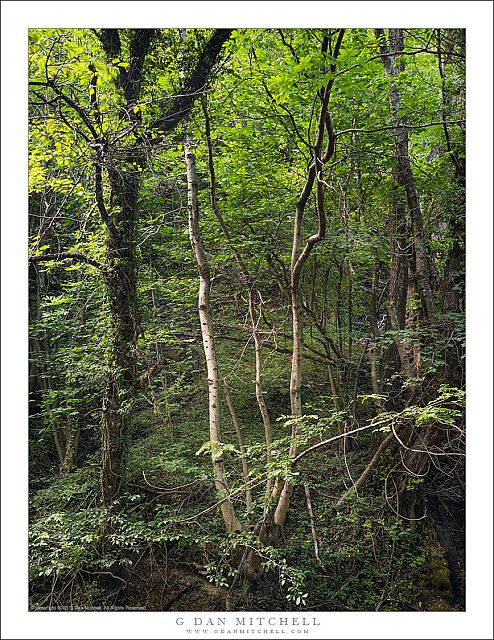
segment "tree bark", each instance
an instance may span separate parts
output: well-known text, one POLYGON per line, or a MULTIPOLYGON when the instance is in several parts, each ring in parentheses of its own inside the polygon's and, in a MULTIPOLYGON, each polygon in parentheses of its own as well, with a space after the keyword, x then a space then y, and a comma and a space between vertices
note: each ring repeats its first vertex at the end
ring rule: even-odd
MULTIPOLYGON (((409 276, 408 265, 408 252, 406 234, 407 227, 405 210, 402 195, 398 189, 399 183, 398 171, 394 170, 393 175, 396 184, 392 190, 391 212, 389 225, 390 247, 390 268, 388 310, 389 324, 394 334, 394 343, 403 375, 409 379, 415 375, 400 333, 405 327, 406 308, 409 276)), ((397 145, 395 154, 401 153, 397 145)))
MULTIPOLYGON (((376 254, 374 261, 372 275, 371 295, 370 304, 370 313, 369 318, 372 337, 371 343, 369 348, 370 374, 372 391, 375 396, 381 396, 382 356, 382 348, 378 349, 377 343, 380 333, 378 323, 378 295, 379 269, 379 262, 376 254)), ((374 404, 377 415, 384 411, 383 403, 381 398, 375 397, 374 404)))
MULTIPOLYGON (((121 494, 125 484, 126 455, 129 443, 134 391, 137 374, 137 345, 140 328, 137 294, 137 263, 134 249, 140 175, 139 170, 145 162, 143 153, 131 147, 122 149, 117 165, 104 138, 96 139, 94 163, 96 203, 102 220, 107 228, 106 257, 104 276, 110 314, 107 379, 103 397, 103 407, 101 427, 101 474, 100 479, 102 503, 108 509, 121 494), (103 183, 104 170, 107 171, 112 193, 111 209, 107 206, 103 183)), ((141 90, 145 61, 155 30, 137 29, 132 32, 127 69, 121 68, 115 84, 123 90, 125 102, 124 114, 130 122, 136 121, 138 117, 133 108, 137 101, 141 90)), ((103 30, 99 36, 106 54, 112 58, 122 55, 118 30, 103 30)), ((93 67, 92 91, 89 98, 96 119, 100 118, 97 94, 96 71, 93 67)))

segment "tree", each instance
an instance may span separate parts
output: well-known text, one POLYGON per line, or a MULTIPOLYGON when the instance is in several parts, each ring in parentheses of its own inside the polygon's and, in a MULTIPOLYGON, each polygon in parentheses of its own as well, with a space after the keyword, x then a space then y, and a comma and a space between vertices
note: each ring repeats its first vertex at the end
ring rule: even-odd
POLYGON ((430 271, 424 239, 423 224, 419 196, 409 157, 407 132, 402 126, 400 114, 400 94, 396 82, 399 75, 404 69, 403 63, 396 60, 403 51, 403 44, 404 38, 402 29, 389 29, 389 46, 386 42, 383 29, 375 29, 380 45, 381 57, 385 71, 391 81, 389 97, 391 111, 393 119, 398 169, 397 181, 405 190, 410 217, 413 237, 413 247, 414 269, 417 282, 417 286, 426 320, 432 322, 437 320, 436 306, 433 298, 430 271))
POLYGON ((216 488, 221 495, 226 494, 226 498, 221 503, 221 509, 228 532, 240 531, 242 527, 236 515, 228 495, 228 485, 224 468, 220 424, 220 378, 215 346, 209 299, 209 293, 211 285, 210 271, 207 257, 199 231, 199 215, 197 189, 198 183, 195 166, 195 159, 190 146, 190 141, 186 140, 184 147, 187 170, 189 218, 189 230, 190 240, 199 273, 200 285, 198 299, 199 317, 207 367, 207 372, 209 407, 209 420, 210 426, 209 433, 216 488))
MULTIPOLYGON (((297 418, 302 415, 301 391, 303 358, 303 328, 302 305, 300 288, 302 271, 315 246, 324 239, 326 231, 326 214, 324 200, 324 186, 323 167, 332 158, 334 151, 334 133, 328 108, 331 91, 334 81, 335 63, 329 65, 329 79, 325 86, 318 93, 320 108, 315 138, 310 147, 313 154, 308 168, 306 181, 296 205, 293 233, 292 255, 290 269, 291 308, 292 315, 293 347, 290 386, 290 403, 292 415, 297 418), (302 224, 305 209, 314 184, 316 189, 316 207, 318 219, 318 230, 308 238, 302 249, 302 224), (323 152, 324 135, 327 136, 326 147, 323 152)), ((275 524, 281 526, 284 522, 289 506, 292 489, 289 480, 285 480, 279 499, 274 518, 275 524)), ((333 48, 329 36, 324 37, 321 50, 323 54, 327 52, 337 60, 345 30, 339 30, 333 48)), ((292 437, 289 455, 295 457, 298 452, 297 437, 298 427, 295 421, 292 427, 292 437)))

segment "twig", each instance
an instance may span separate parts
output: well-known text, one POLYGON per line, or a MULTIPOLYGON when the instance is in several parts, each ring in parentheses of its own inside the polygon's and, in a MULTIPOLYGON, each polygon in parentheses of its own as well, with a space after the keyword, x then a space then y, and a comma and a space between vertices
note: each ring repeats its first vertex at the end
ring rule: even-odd
POLYGON ((186 522, 197 519, 198 517, 207 513, 215 509, 223 503, 238 495, 239 494, 244 492, 247 487, 251 488, 251 489, 260 485, 264 482, 265 478, 263 477, 267 474, 263 474, 262 478, 258 482, 258 478, 253 479, 236 490, 202 511, 194 515, 183 519, 176 522, 181 523, 186 522))
POLYGON ((319 548, 319 544, 315 528, 315 523, 310 494, 309 486, 306 484, 304 484, 304 488, 306 500, 307 508, 309 516, 312 535, 314 543, 315 555, 318 562, 320 566, 324 573, 328 572, 323 562, 320 557, 319 548))
POLYGON ((292 464, 292 468, 304 457, 309 453, 344 437, 373 428, 375 428, 375 423, 374 423, 345 432, 323 441, 316 444, 303 451, 294 458, 292 464))

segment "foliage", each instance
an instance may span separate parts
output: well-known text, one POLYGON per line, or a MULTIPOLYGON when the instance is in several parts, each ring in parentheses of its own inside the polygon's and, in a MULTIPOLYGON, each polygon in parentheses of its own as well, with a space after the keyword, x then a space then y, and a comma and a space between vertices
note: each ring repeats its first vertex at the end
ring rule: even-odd
POLYGON ((464 442, 465 333, 464 328, 465 98, 464 33, 455 29, 407 29, 403 34, 403 56, 390 56, 402 70, 390 78, 373 29, 235 29, 226 37, 212 70, 197 91, 190 83, 217 32, 211 29, 45 29, 29 31, 30 551, 31 589, 37 604, 74 592, 84 605, 108 598, 115 582, 131 582, 140 558, 154 561, 159 573, 192 560, 220 592, 236 583, 239 549, 251 548, 264 569, 255 583, 236 585, 235 608, 363 611, 420 609, 426 569, 426 525, 410 516, 415 503, 437 496, 459 496, 452 511, 461 513, 464 442), (183 154, 186 135, 196 157, 200 236, 209 262, 211 314, 220 379, 228 386, 243 440, 240 444, 225 397, 220 399, 220 437, 212 439, 208 429, 208 384, 197 311, 198 273, 188 235, 187 186, 183 154), (318 211, 324 207, 325 239, 317 243, 300 275, 302 408, 293 413, 293 225, 302 190, 310 174, 314 178, 299 228, 302 245, 316 232, 318 211), (289 486, 294 492, 281 539, 261 539, 255 527, 276 502, 265 493, 269 484, 289 486), (321 146, 335 153, 312 174, 318 107, 328 86, 328 109, 321 146), (108 451, 123 464, 115 497, 102 504, 103 468, 108 451), (243 530, 227 533, 218 508, 228 494, 243 530), (430 319, 420 289, 420 268, 425 269, 437 317, 430 319), (385 482, 397 472, 397 510, 390 504, 385 482), (219 492, 215 465, 225 466, 225 489, 219 492), (104 449, 105 419, 115 426, 104 449), (403 181, 403 152, 413 181, 403 181), (177 110, 188 118, 166 126, 177 110), (307 506, 305 488, 311 491, 313 515, 307 506), (315 446, 294 465, 293 456, 315 446), (408 199, 414 188, 420 211, 408 199), (419 258, 422 235, 425 268, 419 258), (352 490, 364 473, 363 487, 352 490))

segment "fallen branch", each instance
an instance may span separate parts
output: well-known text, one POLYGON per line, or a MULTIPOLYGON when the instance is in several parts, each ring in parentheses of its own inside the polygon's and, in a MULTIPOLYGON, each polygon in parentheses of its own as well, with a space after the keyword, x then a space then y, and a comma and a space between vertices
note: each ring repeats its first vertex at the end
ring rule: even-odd
POLYGON ((162 608, 162 611, 169 611, 170 606, 173 604, 184 595, 188 592, 197 587, 197 583, 189 583, 170 599, 167 602, 162 608))

